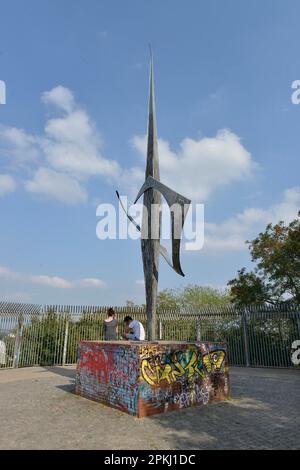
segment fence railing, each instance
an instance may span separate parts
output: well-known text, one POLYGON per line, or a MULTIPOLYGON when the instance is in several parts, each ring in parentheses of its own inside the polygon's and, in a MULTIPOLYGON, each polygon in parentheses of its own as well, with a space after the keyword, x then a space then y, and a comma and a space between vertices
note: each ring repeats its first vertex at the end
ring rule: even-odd
MULTIPOLYGON (((157 316, 158 340, 193 341, 227 341, 230 364, 238 366, 293 367, 292 358, 292 343, 300 338, 300 306, 283 305, 251 307, 245 309, 238 309, 231 307, 221 309, 211 307, 193 311, 160 311, 157 316)), ((38 365, 60 365, 76 363, 79 340, 103 340, 103 322, 106 315, 107 307, 95 306, 48 306, 25 304, 17 304, 0 302, 0 368, 19 367, 38 365)), ((129 314, 142 322, 146 327, 146 315, 143 308, 124 307, 115 309, 120 333, 122 333, 124 316, 129 314)))

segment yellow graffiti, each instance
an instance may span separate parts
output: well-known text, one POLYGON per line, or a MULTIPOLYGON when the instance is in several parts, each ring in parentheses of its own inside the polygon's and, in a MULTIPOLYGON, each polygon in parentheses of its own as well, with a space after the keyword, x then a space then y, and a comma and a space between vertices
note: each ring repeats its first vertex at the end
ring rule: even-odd
POLYGON ((215 371, 219 371, 221 368, 223 364, 225 357, 225 351, 223 350, 218 350, 210 353, 210 355, 214 368, 215 371))
POLYGON ((217 350, 203 356, 203 363, 208 373, 210 373, 213 369, 216 371, 220 371, 221 368, 223 364, 225 357, 225 351, 223 350, 217 350))
MULTIPOLYGON (((164 361, 156 349, 155 354, 151 354, 147 357, 145 357, 145 353, 151 351, 147 350, 143 351, 141 365, 141 376, 149 385, 156 385, 165 380, 170 384, 177 381, 181 377, 186 376, 189 380, 196 374, 203 378, 205 377, 205 373, 203 369, 199 369, 199 364, 201 364, 201 353, 191 349, 185 352, 177 351, 168 357, 168 362, 164 361)), ((225 350, 216 350, 202 355, 202 362, 206 372, 210 373, 213 371, 220 371, 225 359, 225 350)))
POLYGON ((150 385, 154 385, 159 382, 163 380, 167 380, 169 384, 170 382, 171 384, 171 376, 172 368, 170 364, 167 364, 163 367, 157 364, 151 364, 152 361, 148 359, 143 359, 141 364, 141 368, 142 376, 150 385))
POLYGON ((203 354, 203 363, 207 371, 208 372, 210 373, 212 369, 212 366, 209 354, 205 354, 204 356, 203 354))
POLYGON ((158 350, 157 346, 149 345, 141 347, 141 352, 140 354, 141 358, 146 358, 154 356, 158 354, 158 350))
POLYGON ((158 362, 158 359, 148 358, 143 359, 141 365, 141 372, 143 379, 151 385, 157 384, 166 379, 168 383, 174 382, 180 377, 187 375, 188 379, 192 378, 196 374, 204 376, 203 371, 199 370, 198 365, 199 356, 194 350, 190 355, 190 350, 188 353, 190 356, 189 360, 186 364, 182 364, 178 358, 179 351, 172 354, 170 363, 164 363, 162 364, 158 362))

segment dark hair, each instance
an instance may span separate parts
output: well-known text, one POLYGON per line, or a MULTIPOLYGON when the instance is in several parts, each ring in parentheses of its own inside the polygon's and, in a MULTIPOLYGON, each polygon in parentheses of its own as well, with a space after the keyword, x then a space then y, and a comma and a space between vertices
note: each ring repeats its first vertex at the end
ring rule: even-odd
POLYGON ((127 323, 133 321, 133 318, 130 316, 126 316, 124 319, 124 323, 127 323))
POLYGON ((109 317, 113 317, 115 316, 115 312, 113 308, 109 308, 107 311, 107 316, 109 317))

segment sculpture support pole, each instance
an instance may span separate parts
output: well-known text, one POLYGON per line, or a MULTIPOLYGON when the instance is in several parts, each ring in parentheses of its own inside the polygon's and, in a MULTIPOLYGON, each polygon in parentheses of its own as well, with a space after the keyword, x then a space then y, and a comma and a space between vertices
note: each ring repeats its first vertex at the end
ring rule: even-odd
MULTIPOLYGON (((160 225, 161 221, 160 210, 161 197, 159 191, 152 188, 144 192, 144 201, 141 244, 142 252, 144 274, 146 298, 146 305, 148 336, 148 340, 156 340, 156 309, 158 282, 159 260, 160 234, 160 225)), ((160 179, 156 123, 154 91, 153 60, 151 55, 150 69, 149 100, 148 134, 147 153, 147 160, 145 178, 151 176, 158 180, 160 179)))
POLYGON ((157 323, 156 318, 157 291, 158 287, 158 265, 159 259, 153 256, 155 249, 156 242, 153 240, 152 248, 147 244, 142 243, 143 256, 144 276, 145 281, 146 301, 147 326, 148 336, 148 341, 154 341, 156 338, 157 323))

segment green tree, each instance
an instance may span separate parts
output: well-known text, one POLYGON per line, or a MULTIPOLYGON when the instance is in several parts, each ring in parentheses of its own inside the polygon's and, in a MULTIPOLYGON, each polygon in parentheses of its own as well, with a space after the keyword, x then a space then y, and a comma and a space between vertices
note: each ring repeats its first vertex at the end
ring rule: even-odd
POLYGON ((297 218, 287 225, 282 221, 274 225, 271 224, 267 225, 266 230, 258 235, 254 240, 245 242, 248 244, 252 260, 256 265, 253 271, 247 272, 244 267, 238 272, 238 276, 228 282, 231 298, 236 305, 241 306, 262 303, 267 303, 274 304, 285 301, 300 303, 300 211, 297 218))
POLYGON ((170 310, 179 311, 180 309, 180 303, 178 294, 175 289, 164 289, 158 293, 157 302, 157 307, 158 311, 161 310, 170 310))
POLYGON ((201 309, 201 307, 222 307, 226 306, 230 304, 230 299, 229 295, 227 291, 208 286, 189 285, 184 288, 180 297, 181 307, 187 309, 194 310, 201 309))
POLYGON ((230 299, 229 294, 225 291, 208 286, 200 286, 191 284, 178 289, 165 289, 158 294, 158 310, 167 309, 176 310, 174 311, 187 310, 196 311, 201 308, 210 306, 217 307, 225 306, 230 304, 230 299))
POLYGON ((141 307, 142 305, 137 304, 131 300, 126 300, 125 306, 129 308, 141 307))

